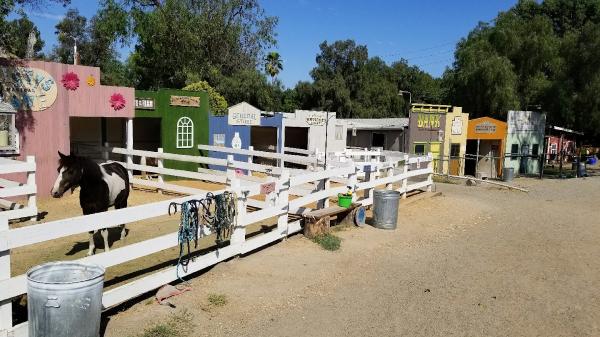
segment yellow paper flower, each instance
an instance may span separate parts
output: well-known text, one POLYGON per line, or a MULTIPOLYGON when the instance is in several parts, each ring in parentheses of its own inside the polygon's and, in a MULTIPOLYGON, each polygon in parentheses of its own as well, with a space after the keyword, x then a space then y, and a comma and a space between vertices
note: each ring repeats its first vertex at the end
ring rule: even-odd
POLYGON ((87 82, 88 86, 92 87, 95 86, 96 82, 95 78, 91 75, 89 77, 88 75, 87 82))

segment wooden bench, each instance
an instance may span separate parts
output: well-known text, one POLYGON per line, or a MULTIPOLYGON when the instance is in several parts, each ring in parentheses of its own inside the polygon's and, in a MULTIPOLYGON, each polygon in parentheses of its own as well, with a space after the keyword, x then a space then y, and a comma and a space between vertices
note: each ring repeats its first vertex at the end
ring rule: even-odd
POLYGON ((365 211, 364 207, 358 203, 353 203, 350 207, 346 208, 336 205, 325 208, 312 211, 303 215, 304 223, 304 235, 309 238, 313 238, 319 235, 324 234, 329 232, 330 228, 331 218, 336 217, 339 223, 353 223, 358 226, 364 225, 365 211))

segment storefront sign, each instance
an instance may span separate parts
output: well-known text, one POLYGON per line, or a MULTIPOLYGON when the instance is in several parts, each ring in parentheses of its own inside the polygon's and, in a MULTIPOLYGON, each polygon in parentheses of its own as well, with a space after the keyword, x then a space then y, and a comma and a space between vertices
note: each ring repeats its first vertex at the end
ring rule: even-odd
POLYGON ((230 111, 228 114, 228 125, 241 125, 256 126, 260 125, 260 110, 250 110, 248 111, 230 111))
POLYGON ((544 129, 545 118, 542 114, 534 112, 524 111, 509 111, 509 124, 514 131, 540 131, 544 129))
POLYGON ((57 86, 53 77, 45 71, 40 69, 19 67, 0 67, 0 92, 2 100, 11 104, 15 109, 20 110, 41 111, 46 109, 53 105, 57 97, 57 86))
POLYGON ((461 135, 462 133, 463 125, 463 121, 461 117, 454 117, 454 118, 451 125, 451 131, 452 135, 461 135))
POLYGON ((154 99, 150 98, 136 98, 135 101, 135 109, 141 109, 154 110, 155 108, 155 104, 154 99))
POLYGON ((196 107, 200 107, 200 97, 186 96, 170 96, 170 105, 173 106, 177 106, 196 107))
POLYGON ((484 134, 492 134, 496 132, 496 125, 488 121, 485 121, 475 126, 475 133, 484 134))
POLYGON ((322 126, 326 124, 326 116, 322 114, 315 114, 317 113, 309 115, 306 118, 306 122, 308 125, 315 126, 322 126))
POLYGON ((419 128, 436 129, 441 127, 441 114, 421 113, 417 115, 417 127, 419 128))

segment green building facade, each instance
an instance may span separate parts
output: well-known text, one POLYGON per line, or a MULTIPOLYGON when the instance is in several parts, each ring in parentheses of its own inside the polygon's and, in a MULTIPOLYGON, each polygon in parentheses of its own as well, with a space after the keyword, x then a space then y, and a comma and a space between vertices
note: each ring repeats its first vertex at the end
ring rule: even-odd
MULTIPOLYGON (((135 90, 134 149, 155 151, 161 146, 164 152, 189 155, 199 155, 197 144, 208 144, 209 120, 209 100, 206 92, 187 91, 174 89, 162 89, 155 91, 135 90)), ((186 163, 177 161, 165 160, 164 167, 192 171, 197 171, 198 164, 186 163)))

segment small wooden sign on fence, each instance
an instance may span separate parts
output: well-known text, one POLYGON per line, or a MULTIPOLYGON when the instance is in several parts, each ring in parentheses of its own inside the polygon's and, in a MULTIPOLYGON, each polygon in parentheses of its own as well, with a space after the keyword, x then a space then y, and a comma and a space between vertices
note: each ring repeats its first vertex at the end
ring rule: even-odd
POLYGON ((275 191, 276 182, 271 182, 269 183, 265 183, 260 185, 260 194, 269 194, 275 191))

